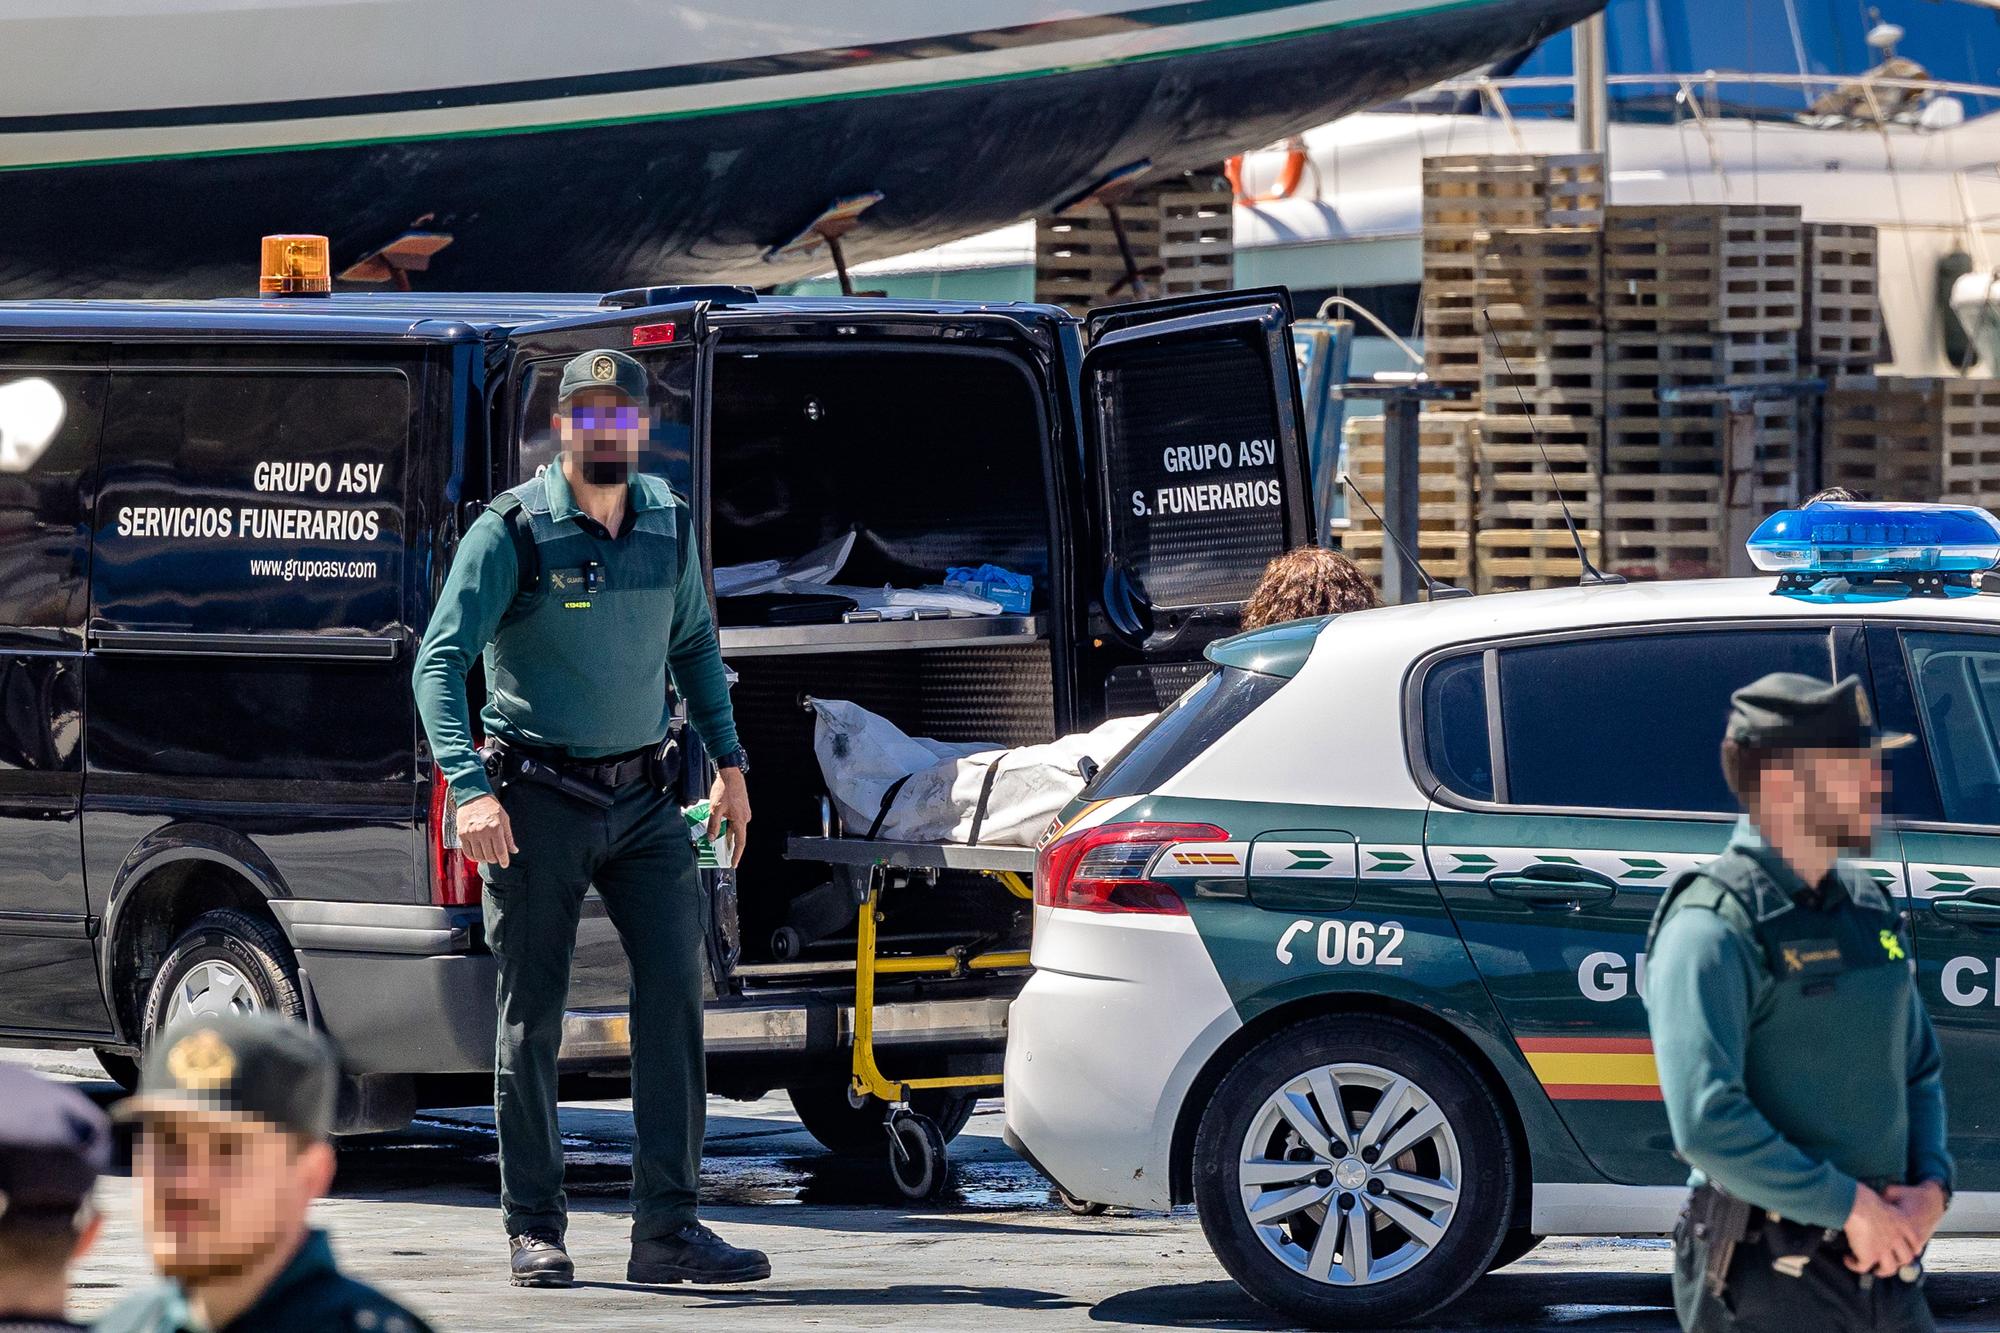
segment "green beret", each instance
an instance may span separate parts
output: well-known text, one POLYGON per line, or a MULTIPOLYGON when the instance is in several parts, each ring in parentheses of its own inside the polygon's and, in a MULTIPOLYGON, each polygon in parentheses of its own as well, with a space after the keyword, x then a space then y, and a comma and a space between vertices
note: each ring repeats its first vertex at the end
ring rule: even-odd
POLYGON ((1832 683, 1802 674, 1781 672, 1768 675, 1734 692, 1725 738, 1745 747, 1784 749, 1839 749, 1896 748, 1913 742, 1909 734, 1885 732, 1877 726, 1858 675, 1832 683))

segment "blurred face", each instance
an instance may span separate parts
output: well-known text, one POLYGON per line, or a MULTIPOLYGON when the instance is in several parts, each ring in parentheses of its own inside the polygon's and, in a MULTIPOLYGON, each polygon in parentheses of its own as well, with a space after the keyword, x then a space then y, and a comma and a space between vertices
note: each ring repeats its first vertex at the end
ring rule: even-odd
POLYGON ((152 1259, 162 1275, 192 1284, 223 1279, 247 1270, 276 1250, 293 1243, 305 1227, 308 1205, 331 1184, 333 1149, 324 1143, 304 1145, 289 1134, 266 1124, 163 1115, 149 1119, 142 1128, 135 1165, 140 1176, 143 1211, 152 1259))
POLYGON ((573 457, 584 480, 594 485, 622 485, 639 463, 649 424, 647 409, 614 389, 581 389, 559 408, 553 420, 565 451, 573 457))
POLYGON ((1779 821, 1791 825, 1816 841, 1846 853, 1865 851, 1870 845, 1880 818, 1888 781, 1877 750, 1815 750, 1795 752, 1788 762, 1766 767, 1759 788, 1759 824, 1767 827, 1779 821))

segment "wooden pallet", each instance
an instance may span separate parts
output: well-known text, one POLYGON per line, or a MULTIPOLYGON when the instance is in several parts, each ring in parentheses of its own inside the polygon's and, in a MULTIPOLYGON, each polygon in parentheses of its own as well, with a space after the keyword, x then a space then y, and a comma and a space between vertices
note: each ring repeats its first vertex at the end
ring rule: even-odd
POLYGON ((1615 206, 1605 211, 1605 327, 1616 330, 1731 333, 1782 332, 1797 336, 1803 321, 1803 225, 1798 207, 1773 205, 1674 205, 1666 206, 1615 206))
MULTIPOLYGON (((1478 438, 1478 417, 1462 413, 1425 412, 1419 418, 1417 557, 1432 577, 1461 581, 1471 576, 1475 473, 1478 438)), ((1384 505, 1383 417, 1351 418, 1346 424, 1346 477, 1379 512, 1384 505)), ((1350 496, 1348 503, 1349 525, 1340 536, 1339 547, 1379 582, 1384 541, 1379 523, 1350 496)))
POLYGON ((1878 237, 1873 225, 1812 222, 1805 224, 1805 312, 1799 351, 1799 363, 1825 371, 1868 371, 1883 357, 1882 320, 1878 281, 1878 237))
POLYGON ((1719 470, 1706 474, 1605 475, 1603 480, 1605 571, 1634 579, 1718 577, 1728 571, 1727 528, 1722 500, 1723 481, 1719 470))
POLYGON ((1529 530, 1564 526, 1563 504, 1580 527, 1599 528, 1601 478, 1596 441, 1564 442, 1562 434, 1594 436, 1594 422, 1590 431, 1543 431, 1543 443, 1523 442, 1510 434, 1518 418, 1498 418, 1482 414, 1477 474, 1476 530, 1529 530))
MULTIPOLYGON (((1120 219, 1140 269, 1161 266, 1165 272, 1144 278, 1147 298, 1226 290, 1233 286, 1232 204, 1226 180, 1218 174, 1196 172, 1143 187, 1119 206, 1120 219)), ((1128 284, 1113 291, 1126 277, 1125 263, 1105 207, 1092 202, 1036 222, 1035 300, 1078 312, 1110 302, 1138 299, 1128 284)))
MULTIPOLYGON (((1474 586, 1478 593, 1574 585, 1582 574, 1568 529, 1558 525, 1553 528, 1531 529, 1482 529, 1475 535, 1474 586)), ((1601 531, 1579 527, 1578 535, 1594 565, 1600 560, 1602 543, 1601 531)))
MULTIPOLYGON (((1441 383, 1477 390, 1481 344, 1486 331, 1477 313, 1490 302, 1480 263, 1493 233, 1519 229, 1594 228, 1602 222, 1604 193, 1602 157, 1592 154, 1568 155, 1463 155, 1427 158, 1423 166, 1422 318, 1428 373, 1441 383)), ((1477 410, 1476 396, 1452 404, 1458 410, 1477 410)))
POLYGON ((1840 485, 1880 500, 1934 501, 1940 500, 2000 507, 2000 380, 1844 375, 1836 377, 1826 396, 1822 456, 1824 480, 1829 485, 1840 485))
MULTIPOLYGON (((1607 470, 1644 473, 1720 471, 1727 416, 1720 406, 1662 402, 1662 389, 1778 383, 1797 378, 1796 343, 1790 334, 1752 331, 1726 335, 1702 331, 1623 331, 1606 334, 1605 432, 1607 470)), ((1795 436, 1788 403, 1758 408, 1763 425, 1795 436)))

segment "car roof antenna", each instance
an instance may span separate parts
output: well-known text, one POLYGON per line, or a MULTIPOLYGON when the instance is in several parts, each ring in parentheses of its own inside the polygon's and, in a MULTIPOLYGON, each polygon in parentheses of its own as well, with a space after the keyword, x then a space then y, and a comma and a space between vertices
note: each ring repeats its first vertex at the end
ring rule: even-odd
POLYGON ((1590 561, 1556 474, 1544 447, 1534 415, 1519 380, 1513 372, 1488 309, 1482 308, 1480 313, 1509 379, 1513 384, 1545 470, 1549 477, 1582 570, 1579 586, 1624 584, 1627 580, 1621 575, 1602 572, 1590 561))
POLYGON ((1402 557, 1415 571, 1422 581, 1428 600, 1434 601, 1473 596, 1472 590, 1449 584, 1432 576, 1394 534, 1379 513, 1350 478, 1343 476, 1342 480, 1374 518, 1384 535, 1402 557))

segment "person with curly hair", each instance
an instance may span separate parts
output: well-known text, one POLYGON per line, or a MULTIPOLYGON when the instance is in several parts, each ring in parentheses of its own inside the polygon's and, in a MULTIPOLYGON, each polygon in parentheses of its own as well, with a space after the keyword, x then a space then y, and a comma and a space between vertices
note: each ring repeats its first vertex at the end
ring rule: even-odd
POLYGON ((1295 548, 1271 561, 1246 606, 1242 623, 1244 631, 1290 620, 1371 608, 1382 604, 1372 581, 1351 559, 1338 552, 1311 545, 1295 548))

